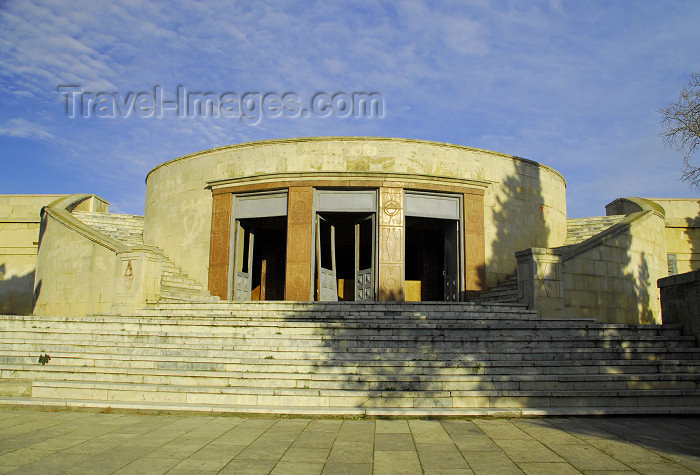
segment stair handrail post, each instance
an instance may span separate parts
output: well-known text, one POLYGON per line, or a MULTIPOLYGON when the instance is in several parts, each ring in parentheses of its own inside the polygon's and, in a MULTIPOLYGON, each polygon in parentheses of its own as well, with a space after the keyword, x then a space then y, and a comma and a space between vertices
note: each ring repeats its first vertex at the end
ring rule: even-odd
POLYGON ((145 307, 147 302, 157 300, 160 296, 160 286, 165 257, 161 250, 152 246, 142 245, 137 245, 117 252, 114 300, 112 311, 119 314, 132 312, 145 307))
POLYGON ((540 317, 549 318, 558 318, 565 317, 565 310, 564 289, 562 277, 561 256, 551 249, 543 248, 530 248, 515 253, 517 264, 518 298, 519 303, 526 304, 529 309, 536 310, 540 317))

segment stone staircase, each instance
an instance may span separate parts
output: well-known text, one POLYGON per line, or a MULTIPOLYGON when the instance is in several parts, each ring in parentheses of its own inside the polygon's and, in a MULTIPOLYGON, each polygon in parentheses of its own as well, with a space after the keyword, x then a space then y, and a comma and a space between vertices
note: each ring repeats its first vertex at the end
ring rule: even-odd
POLYGON ((479 293, 478 296, 470 300, 475 303, 491 303, 495 302, 508 303, 518 303, 518 289, 517 274, 514 273, 509 275, 504 279, 498 282, 495 286, 491 287, 486 290, 479 293))
POLYGON ((140 245, 144 244, 143 237, 143 228, 144 216, 120 214, 82 211, 73 211, 72 214, 75 218, 105 235, 123 243, 127 245, 140 245))
MULTIPOLYGON (((144 244, 143 237, 143 216, 95 212, 73 211, 73 216, 82 222, 109 237, 130 246, 144 244)), ((215 302, 221 299, 214 297, 199 283, 190 277, 178 267, 166 256, 164 261, 160 287, 161 291, 158 302, 174 302, 203 301, 215 302)), ((148 302, 153 305, 157 302, 148 302)))
POLYGON ((566 246, 580 243, 598 234, 623 220, 626 215, 613 215, 609 216, 567 219, 567 238, 564 245, 566 246))
POLYGON ((683 336, 679 326, 603 324, 591 320, 539 319, 534 312, 516 305, 361 303, 223 302, 215 303, 163 303, 127 316, 102 315, 80 318, 3 316, 0 338, 0 403, 249 413, 446 416, 451 415, 636 414, 700 413, 700 352, 692 337, 683 336), (38 362, 40 354, 52 357, 45 366, 38 362))
MULTIPOLYGON (((204 302, 217 302, 221 300, 217 297, 213 296, 205 289, 203 285, 191 278, 171 261, 167 257, 163 264, 160 288, 160 298, 158 302, 189 302, 193 301, 204 302)), ((154 301, 149 304, 154 304, 154 301)))

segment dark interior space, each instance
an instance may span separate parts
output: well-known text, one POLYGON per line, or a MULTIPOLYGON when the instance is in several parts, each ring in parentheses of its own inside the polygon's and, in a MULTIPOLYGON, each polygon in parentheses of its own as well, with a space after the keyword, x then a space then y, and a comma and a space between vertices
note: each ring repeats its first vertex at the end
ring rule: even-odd
MULTIPOLYGON (((251 300, 284 300, 285 286, 287 221, 286 217, 271 217, 267 218, 247 219, 247 223, 254 234, 251 285, 251 300)), ((244 249, 244 263, 248 262, 247 245, 244 249)))
POLYGON ((420 283, 420 294, 413 294, 412 300, 431 301, 442 301, 444 297, 444 278, 443 273, 445 261, 444 255, 445 249, 445 241, 444 220, 430 218, 406 217, 405 278, 410 288, 411 281, 420 283))

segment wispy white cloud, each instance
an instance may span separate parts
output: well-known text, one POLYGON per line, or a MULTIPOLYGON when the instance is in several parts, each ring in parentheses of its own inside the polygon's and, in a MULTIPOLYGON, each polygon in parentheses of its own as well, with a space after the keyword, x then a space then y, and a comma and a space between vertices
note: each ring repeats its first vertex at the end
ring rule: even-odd
MULTIPOLYGON (((541 161, 566 173, 571 197, 603 196, 612 185, 605 177, 609 170, 623 170, 644 154, 636 184, 649 183, 661 176, 675 187, 676 183, 652 158, 672 159, 673 154, 658 146, 656 108, 673 99, 690 71, 697 68, 700 5, 691 0, 662 4, 645 0, 633 2, 488 1, 265 1, 248 3, 174 0, 169 2, 115 1, 9 0, 0 11, 0 136, 54 142, 54 156, 38 158, 55 167, 79 174, 96 186, 113 186, 125 209, 141 200, 143 175, 154 165, 186 153, 229 143, 279 137, 322 135, 383 135, 432 139, 494 149, 541 161), (171 92, 180 83, 192 90, 216 92, 295 92, 308 98, 314 91, 380 91, 386 100, 386 118, 378 120, 302 118, 265 119, 253 126, 234 119, 209 118, 117 119, 66 119, 58 84, 76 84, 93 91, 127 92, 148 90, 158 83, 171 92), (111 178, 95 182, 101 172, 111 178)), ((598 203, 580 209, 601 208, 598 203)))
POLYGON ((23 118, 15 118, 0 124, 0 135, 19 138, 26 138, 44 140, 54 140, 55 136, 45 127, 36 123, 31 122, 23 118))

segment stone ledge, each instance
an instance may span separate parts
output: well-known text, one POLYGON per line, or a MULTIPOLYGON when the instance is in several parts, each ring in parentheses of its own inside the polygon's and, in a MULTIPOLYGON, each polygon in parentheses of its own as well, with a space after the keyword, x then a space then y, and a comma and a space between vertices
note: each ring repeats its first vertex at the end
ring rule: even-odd
POLYGON ((658 288, 663 288, 676 285, 680 285, 687 284, 695 282, 700 282, 700 270, 699 270, 689 272, 666 277, 664 278, 658 279, 657 284, 658 288))
POLYGON ((236 415, 254 414, 310 416, 314 417, 329 416, 355 416, 400 418, 409 417, 489 417, 513 418, 528 417, 565 416, 639 415, 700 415, 700 406, 634 407, 569 407, 535 408, 381 408, 300 406, 292 407, 270 406, 242 406, 199 404, 180 404, 79 400, 61 400, 45 398, 14 398, 0 397, 0 406, 24 406, 54 408, 58 407, 74 409, 106 409, 137 412, 202 413, 236 415))

